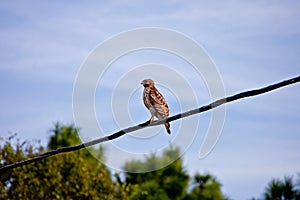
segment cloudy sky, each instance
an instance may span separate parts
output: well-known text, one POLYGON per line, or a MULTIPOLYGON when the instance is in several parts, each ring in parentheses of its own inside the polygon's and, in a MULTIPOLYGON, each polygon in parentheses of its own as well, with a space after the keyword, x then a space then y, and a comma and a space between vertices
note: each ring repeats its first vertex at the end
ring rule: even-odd
MULTIPOLYGON (((182 33, 196 42, 203 48, 215 65, 222 79, 225 92, 228 96, 249 89, 256 88, 299 75, 300 49, 300 1, 273 1, 196 1, 183 2, 175 1, 124 1, 120 2, 100 1, 87 3, 75 1, 71 4, 60 1, 37 2, 23 1, 0 1, 0 89, 1 93, 0 110, 0 137, 5 137, 8 131, 16 132, 22 140, 41 140, 43 144, 47 143, 54 122, 74 123, 72 104, 73 87, 78 73, 91 53, 103 42, 121 33, 134 29, 145 27, 155 27, 172 30, 182 33)), ((172 123, 173 135, 169 136, 159 128, 137 132, 139 136, 119 138, 114 144, 120 148, 128 148, 128 143, 132 139, 150 135, 149 140, 140 140, 138 144, 125 151, 142 151, 144 147, 153 152, 153 147, 161 148, 173 142, 180 145, 176 135, 187 134, 194 130, 196 137, 183 156, 185 167, 190 174, 197 172, 210 172, 223 184, 223 192, 234 199, 244 199, 260 196, 268 182, 273 178, 296 174, 300 168, 300 131, 299 85, 294 85, 257 97, 238 101, 227 105, 225 122, 219 140, 209 155, 203 159, 199 159, 199 150, 210 125, 211 113, 172 123), (162 133, 151 137, 151 130, 162 133), (148 143, 160 141, 155 147, 148 143), (198 129, 192 127, 199 123, 198 129)), ((163 73, 154 78, 160 82, 159 88, 165 94, 170 106, 172 114, 209 103, 210 98, 205 77, 196 76, 188 63, 170 53, 152 50, 147 50, 122 56, 106 70, 95 91, 95 114, 102 130, 108 133, 145 120, 150 117, 140 101, 142 89, 139 84, 145 73, 153 76, 163 69, 163 73), (194 101, 187 95, 179 93, 185 85, 197 94, 194 101), (124 97, 126 116, 118 106, 124 97), (187 81, 178 81, 180 77, 187 81)))

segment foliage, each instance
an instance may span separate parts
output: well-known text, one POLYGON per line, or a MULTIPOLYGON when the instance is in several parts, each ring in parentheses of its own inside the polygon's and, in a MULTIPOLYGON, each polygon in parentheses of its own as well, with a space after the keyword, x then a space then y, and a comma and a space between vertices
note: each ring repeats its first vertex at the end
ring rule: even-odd
POLYGON ((216 199, 221 200, 225 198, 220 189, 221 186, 213 176, 208 174, 202 175, 196 174, 194 178, 195 187, 191 193, 187 193, 187 189, 189 180, 189 176, 184 169, 182 164, 182 160, 179 156, 179 149, 175 148, 172 148, 165 151, 162 157, 160 158, 153 155, 147 158, 144 162, 138 161, 133 161, 126 163, 125 168, 124 166, 125 171, 136 172, 136 173, 126 173, 126 182, 137 186, 141 189, 139 193, 131 194, 131 199, 142 199, 146 200, 159 199, 179 199, 192 200, 201 199, 205 200, 216 199), (142 171, 150 171, 156 168, 177 158, 180 158, 166 167, 152 172, 144 173, 137 173, 142 171))
POLYGON ((54 124, 54 128, 50 130, 50 131, 54 134, 50 136, 50 139, 48 144, 48 148, 49 150, 53 150, 58 148, 76 145, 80 143, 80 140, 77 133, 77 130, 73 125, 65 126, 62 125, 58 122, 54 124))
MULTIPOLYGON (((123 199, 126 195, 121 186, 111 180, 111 176, 108 170, 94 158, 88 155, 87 149, 79 151, 48 158, 35 163, 10 170, 0 175, 0 199, 123 199)), ((15 148, 11 145, 12 141, 8 140, 4 145, 0 147, 1 157, 1 166, 22 160, 27 159, 44 152, 44 148, 40 146, 36 148, 29 144, 23 143, 21 146, 18 141, 15 148)), ((76 131, 73 126, 61 126, 56 123, 54 136, 52 136, 48 145, 49 149, 66 145, 73 145, 76 140, 76 131)))
POLYGON ((133 185, 139 186, 140 190, 139 193, 131 194, 131 199, 148 199, 146 200, 155 199, 182 199, 186 195, 186 191, 188 184, 189 177, 182 166, 182 162, 181 158, 177 159, 179 156, 179 149, 175 149, 171 148, 171 149, 165 151, 162 157, 160 158, 153 155, 147 158, 145 162, 139 161, 131 161, 125 164, 124 170, 127 171, 126 176, 126 183, 133 185), (172 160, 176 161, 164 168, 154 171, 152 170, 159 168, 172 160), (153 171, 146 173, 138 173, 143 171, 153 171))
POLYGON ((273 179, 268 185, 264 194, 264 198, 265 200, 282 199, 291 199, 300 200, 300 191, 299 186, 300 180, 298 184, 299 185, 293 183, 293 177, 285 177, 284 180, 277 179, 273 179))
POLYGON ((199 200, 197 199, 206 200, 213 200, 215 199, 222 200, 227 198, 222 194, 221 189, 221 185, 216 179, 216 178, 209 174, 204 174, 202 175, 198 173, 194 175, 193 181, 195 186, 190 194, 189 193, 185 199, 186 200, 199 200))
MULTIPOLYGON (((224 199, 220 189, 220 185, 213 176, 208 174, 204 175, 196 174, 194 180, 196 185, 190 194, 187 192, 189 181, 189 176, 183 167, 182 160, 179 156, 179 149, 175 148, 170 148, 164 152, 161 157, 154 155, 148 157, 143 161, 131 161, 126 163, 124 169, 133 173, 126 173, 125 182, 122 182, 119 176, 115 175, 117 181, 113 181, 112 177, 108 169, 90 154, 88 150, 84 149, 47 158, 41 161, 6 171, 0 175, 0 199, 109 199, 141 200, 170 199, 197 199, 201 197, 203 199, 224 199), (162 166, 168 166, 155 171, 154 170, 162 166), (150 171, 147 173, 137 173, 142 171, 150 171)), ((38 144, 33 145, 27 142, 15 141, 14 136, 7 139, 0 138, 0 166, 28 159, 44 152, 66 146, 77 145, 80 141, 78 137, 76 128, 72 125, 66 126, 56 123, 52 132, 49 142, 46 148, 38 144)), ((88 149, 103 159, 104 152, 102 148, 96 149, 92 148, 88 149)))

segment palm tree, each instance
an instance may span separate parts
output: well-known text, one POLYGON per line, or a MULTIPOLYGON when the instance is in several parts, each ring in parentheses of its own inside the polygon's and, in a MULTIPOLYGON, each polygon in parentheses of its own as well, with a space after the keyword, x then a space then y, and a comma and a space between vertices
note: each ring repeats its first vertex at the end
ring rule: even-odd
POLYGON ((216 178, 209 174, 206 174, 202 175, 198 173, 194 175, 193 180, 193 185, 195 185, 191 192, 192 193, 189 193, 185 199, 186 200, 199 200, 197 199, 206 200, 210 200, 214 199, 223 200, 228 199, 222 194, 221 189, 221 185, 216 179, 216 178))
POLYGON ((278 179, 273 179, 268 185, 264 194, 264 196, 265 200, 283 200, 296 199, 296 191, 294 188, 292 177, 285 177, 283 181, 282 181, 278 179))
POLYGON ((208 181, 212 181, 215 179, 209 174, 202 175, 198 173, 196 175, 195 173, 194 180, 194 184, 195 184, 202 190, 203 190, 208 181))

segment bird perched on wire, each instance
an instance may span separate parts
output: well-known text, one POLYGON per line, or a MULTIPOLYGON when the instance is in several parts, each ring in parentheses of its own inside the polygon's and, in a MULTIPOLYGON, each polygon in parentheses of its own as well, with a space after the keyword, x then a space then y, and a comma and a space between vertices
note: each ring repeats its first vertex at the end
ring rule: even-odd
MULTIPOLYGON (((169 115, 169 108, 163 96, 156 88, 153 80, 149 79, 144 79, 141 83, 144 87, 143 96, 143 100, 144 104, 150 112, 151 113, 151 117, 149 121, 150 125, 153 121, 155 116, 157 119, 161 120, 167 118, 169 115)), ((166 129, 169 135, 171 133, 170 129, 170 125, 167 121, 165 124, 166 129)))

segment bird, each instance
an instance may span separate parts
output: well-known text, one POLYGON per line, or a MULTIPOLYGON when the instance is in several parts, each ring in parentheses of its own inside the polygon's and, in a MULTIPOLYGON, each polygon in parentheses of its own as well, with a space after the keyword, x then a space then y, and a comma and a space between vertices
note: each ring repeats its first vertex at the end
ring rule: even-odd
MULTIPOLYGON (((144 79, 141 83, 144 87, 143 96, 143 100, 144 104, 151 114, 151 118, 149 120, 149 124, 150 124, 154 121, 154 117, 155 117, 160 120, 165 119, 169 116, 170 111, 168 106, 163 96, 157 89, 153 80, 151 79, 144 79)), ((168 134, 171 134, 170 125, 168 121, 164 124, 168 134)))

